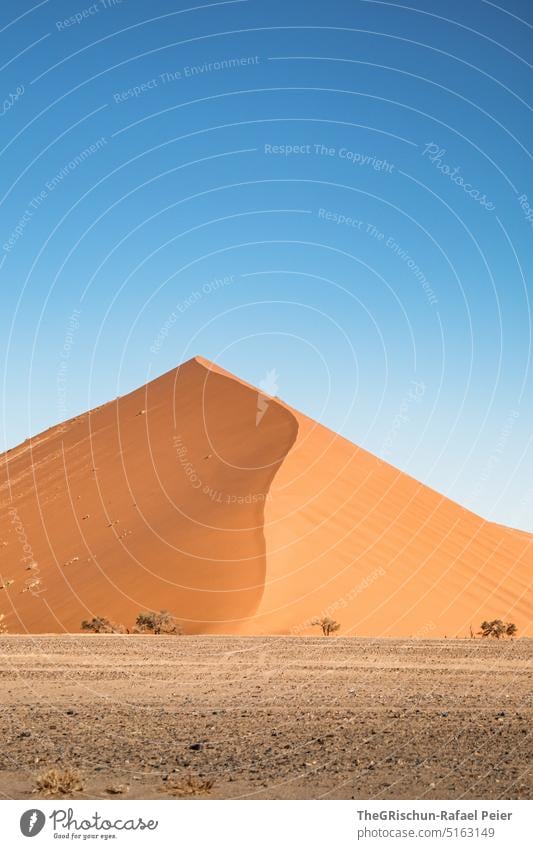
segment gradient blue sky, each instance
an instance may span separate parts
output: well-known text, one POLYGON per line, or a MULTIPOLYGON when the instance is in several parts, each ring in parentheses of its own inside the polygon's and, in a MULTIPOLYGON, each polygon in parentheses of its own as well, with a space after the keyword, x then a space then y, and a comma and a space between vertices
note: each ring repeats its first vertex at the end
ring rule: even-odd
POLYGON ((531 118, 533 12, 527 0, 395 3, 355 0, 332 2, 246 0, 194 5, 170 0, 19 3, 0 8, 1 70, 5 98, 0 117, 0 250, 3 449, 53 424, 132 389, 199 353, 256 385, 275 369, 279 397, 486 517, 533 531, 531 320, 532 219, 531 118))

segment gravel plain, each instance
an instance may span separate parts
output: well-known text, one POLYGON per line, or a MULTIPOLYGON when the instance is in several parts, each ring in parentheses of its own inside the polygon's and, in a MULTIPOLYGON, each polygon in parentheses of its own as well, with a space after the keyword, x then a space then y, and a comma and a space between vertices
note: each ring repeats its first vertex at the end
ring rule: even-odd
POLYGON ((50 768, 78 770, 85 788, 76 798, 178 798, 193 795, 210 798, 385 799, 532 798, 533 639, 502 642, 475 640, 418 640, 282 637, 169 637, 76 635, 68 636, 0 636, 0 726, 3 734, 0 755, 0 797, 5 798, 34 798, 35 777, 50 768))

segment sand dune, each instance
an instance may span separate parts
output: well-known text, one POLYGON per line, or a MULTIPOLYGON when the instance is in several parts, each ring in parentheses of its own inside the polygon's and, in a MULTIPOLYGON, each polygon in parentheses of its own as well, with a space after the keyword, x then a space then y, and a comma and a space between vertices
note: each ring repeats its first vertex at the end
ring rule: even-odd
POLYGON ((191 633, 314 633, 309 620, 326 613, 341 622, 343 634, 440 637, 464 635, 484 618, 512 619, 523 633, 531 633, 532 536, 485 521, 313 421, 198 357, 134 392, 52 429, 0 456, 0 614, 11 633, 78 631, 82 619, 99 614, 130 626, 140 609, 170 609, 191 633))

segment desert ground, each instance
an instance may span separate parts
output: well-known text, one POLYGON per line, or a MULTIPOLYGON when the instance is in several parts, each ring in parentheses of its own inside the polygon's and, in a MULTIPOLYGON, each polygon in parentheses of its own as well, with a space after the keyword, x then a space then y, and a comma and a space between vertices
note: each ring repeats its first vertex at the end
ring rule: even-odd
POLYGON ((34 798, 35 778, 50 768, 79 770, 84 790, 73 794, 76 798, 187 798, 191 782, 196 798, 377 798, 532 798, 533 641, 380 639, 339 637, 131 636, 106 635, 40 636, 0 636, 1 687, 0 692, 0 793, 2 798, 34 798))

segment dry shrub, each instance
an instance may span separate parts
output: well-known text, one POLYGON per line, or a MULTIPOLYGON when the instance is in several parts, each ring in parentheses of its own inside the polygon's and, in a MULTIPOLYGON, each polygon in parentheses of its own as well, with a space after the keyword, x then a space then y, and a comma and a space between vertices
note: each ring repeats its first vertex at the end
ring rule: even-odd
POLYGON ((481 623, 481 629, 478 633, 485 638, 489 637, 499 639, 506 636, 512 638, 516 636, 518 630, 516 625, 513 623, 509 623, 503 622, 500 618, 488 621, 486 620, 481 623))
POLYGON ((36 777, 36 785, 33 792, 45 796, 61 797, 65 796, 69 796, 74 793, 83 791, 84 787, 82 775, 76 770, 68 767, 62 770, 54 768, 50 768, 36 777))
POLYGON ((175 617, 165 610, 158 611, 149 611, 141 612, 137 617, 134 633, 152 633, 156 635, 170 634, 171 635, 182 635, 182 630, 181 626, 177 621, 175 617))
POLYGON ((88 631, 100 634, 124 634, 126 630, 123 625, 115 623, 104 617, 97 616, 92 618, 91 620, 83 620, 81 624, 81 629, 84 631, 88 631))
POLYGON ((321 629, 324 636, 329 636, 340 629, 340 624, 334 620, 328 617, 322 617, 324 618, 314 619, 311 623, 312 626, 319 626, 321 629))
POLYGON ((177 779, 168 780, 165 785, 164 790, 174 796, 182 797, 208 795, 211 791, 214 785, 214 779, 206 779, 194 776, 190 774, 183 779, 177 779))

